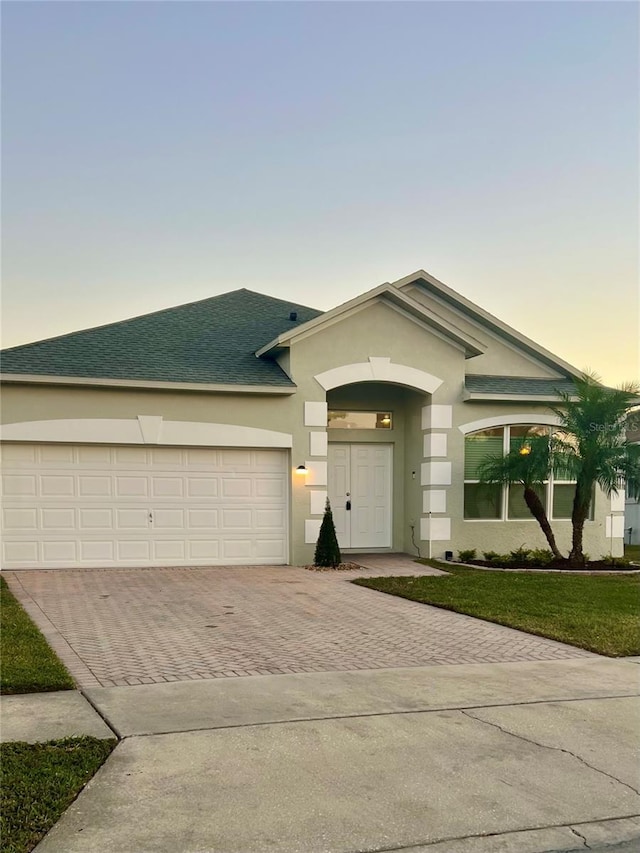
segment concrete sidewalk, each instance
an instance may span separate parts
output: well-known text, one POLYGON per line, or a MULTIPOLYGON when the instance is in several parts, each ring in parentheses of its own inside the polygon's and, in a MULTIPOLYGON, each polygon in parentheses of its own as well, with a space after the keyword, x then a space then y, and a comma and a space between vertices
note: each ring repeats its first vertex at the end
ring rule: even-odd
POLYGON ((29 694, 7 695, 0 696, 0 742, 21 741, 32 743, 43 742, 67 737, 90 736, 101 739, 109 739, 115 737, 115 733, 111 730, 85 697, 75 690, 29 694))
POLYGON ((640 815, 638 664, 594 657, 572 660, 255 677, 221 681, 93 689, 86 694, 123 739, 102 768, 38 848, 38 853, 214 853, 356 853, 398 850, 414 853, 531 853, 592 849, 633 850, 640 843, 640 815))
POLYGON ((584 659, 477 665, 479 664, 271 676, 136 686, 129 688, 91 688, 84 692, 120 737, 172 733, 300 721, 441 710, 523 705, 540 702, 629 697, 638 695, 639 666, 596 656, 584 659))

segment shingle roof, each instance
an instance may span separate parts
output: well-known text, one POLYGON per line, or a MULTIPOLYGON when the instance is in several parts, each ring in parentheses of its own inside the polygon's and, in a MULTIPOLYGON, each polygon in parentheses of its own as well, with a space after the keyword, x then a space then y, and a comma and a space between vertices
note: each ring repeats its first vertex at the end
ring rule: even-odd
POLYGON ((243 289, 100 327, 76 332, 59 337, 6 349, 1 354, 1 373, 219 384, 293 386, 292 382, 275 361, 254 356, 255 351, 284 331, 315 318, 323 313, 314 309, 243 289), (298 314, 295 321, 288 319, 291 312, 298 314))
POLYGON ((465 384, 467 390, 472 393, 507 395, 518 395, 552 397, 558 396, 557 391, 571 393, 575 392, 575 384, 569 379, 552 379, 521 377, 507 377, 483 375, 466 375, 465 384))

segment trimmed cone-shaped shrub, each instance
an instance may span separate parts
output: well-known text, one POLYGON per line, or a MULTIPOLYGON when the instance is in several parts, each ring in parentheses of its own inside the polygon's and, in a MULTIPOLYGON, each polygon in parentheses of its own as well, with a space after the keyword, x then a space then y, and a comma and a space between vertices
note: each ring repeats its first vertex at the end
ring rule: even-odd
POLYGON ((329 567, 334 568, 340 564, 342 560, 334 525, 329 499, 327 499, 323 518, 316 546, 314 560, 314 565, 321 567, 329 567))

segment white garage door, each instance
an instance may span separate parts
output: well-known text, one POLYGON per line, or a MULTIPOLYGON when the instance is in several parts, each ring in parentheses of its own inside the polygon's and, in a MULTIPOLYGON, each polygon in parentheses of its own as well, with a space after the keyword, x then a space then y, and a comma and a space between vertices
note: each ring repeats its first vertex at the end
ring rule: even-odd
POLYGON ((288 452, 270 449, 213 449, 88 445, 3 444, 2 563, 4 568, 273 564, 287 563, 288 452))

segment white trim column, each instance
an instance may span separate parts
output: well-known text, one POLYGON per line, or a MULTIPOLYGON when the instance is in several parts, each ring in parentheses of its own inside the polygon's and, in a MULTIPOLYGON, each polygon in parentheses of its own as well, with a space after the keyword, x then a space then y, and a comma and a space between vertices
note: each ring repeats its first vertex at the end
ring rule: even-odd
POLYGON ((448 458, 448 438, 452 425, 452 405, 431 404, 422 408, 423 450, 424 461, 421 465, 421 484, 423 488, 423 515, 420 520, 420 538, 424 541, 449 541, 451 537, 451 518, 446 515, 447 509, 448 488, 452 482, 452 464, 448 458))
POLYGON ((625 506, 626 498, 624 489, 620 489, 617 494, 612 494, 610 500, 610 514, 605 517, 605 534, 610 546, 611 555, 614 557, 619 557, 624 555, 625 515, 625 506))
POLYGON ((326 402, 304 402, 304 427, 322 427, 322 429, 313 429, 309 431, 309 456, 314 458, 308 459, 304 462, 308 472, 306 479, 309 497, 309 514, 313 517, 305 519, 305 544, 315 544, 318 537, 327 498, 327 481, 328 473, 327 468, 328 438, 327 427, 328 407, 326 402))

